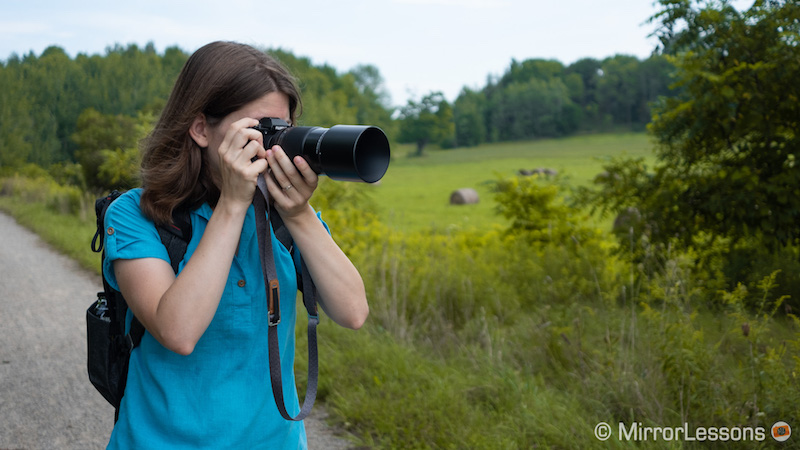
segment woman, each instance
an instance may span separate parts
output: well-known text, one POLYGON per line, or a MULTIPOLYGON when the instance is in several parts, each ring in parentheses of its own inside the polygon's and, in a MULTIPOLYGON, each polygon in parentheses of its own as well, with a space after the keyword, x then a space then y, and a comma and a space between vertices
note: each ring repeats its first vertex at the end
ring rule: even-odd
MULTIPOLYGON (((112 287, 118 288, 147 332, 131 356, 126 389, 108 448, 306 448, 304 424, 284 420, 278 413, 269 382, 265 288, 258 255, 252 199, 259 174, 264 173, 270 195, 317 287, 320 306, 339 325, 358 330, 369 313, 363 282, 356 268, 339 248, 307 202, 317 186, 317 176, 301 156, 290 159, 279 146, 265 150, 260 132, 252 129, 261 117, 277 117, 294 124, 302 101, 291 76, 276 60, 249 46, 227 42, 213 42, 193 53, 182 70, 163 112, 145 146, 142 164, 143 188, 130 191, 112 203, 106 215, 106 255, 104 271, 112 287), (192 237, 176 277, 154 224, 170 224, 175 209, 191 210, 192 237)), ((293 373, 297 286, 294 260, 288 251, 272 236, 273 252, 281 288, 281 322, 278 326, 284 394, 290 415, 299 411, 293 373)))

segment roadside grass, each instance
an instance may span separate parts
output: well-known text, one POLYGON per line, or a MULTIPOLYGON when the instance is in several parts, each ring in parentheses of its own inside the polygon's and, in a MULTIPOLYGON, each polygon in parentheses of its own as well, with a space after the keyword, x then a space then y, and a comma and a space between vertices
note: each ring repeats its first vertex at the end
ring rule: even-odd
POLYGON ((63 253, 77 261, 81 266, 98 274, 100 273, 100 255, 90 251, 90 243, 96 229, 96 224, 93 218, 89 220, 78 215, 56 213, 44 203, 38 202, 25 202, 13 197, 0 196, 0 209, 12 216, 22 225, 28 228, 37 234, 46 242, 63 253))

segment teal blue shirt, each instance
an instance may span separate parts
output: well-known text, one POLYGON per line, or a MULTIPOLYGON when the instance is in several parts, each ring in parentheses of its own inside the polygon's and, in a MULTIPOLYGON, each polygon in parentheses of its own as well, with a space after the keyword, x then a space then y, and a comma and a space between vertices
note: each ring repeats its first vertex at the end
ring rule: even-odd
MULTIPOLYGON (((287 421, 280 416, 273 397, 269 375, 265 286, 258 256, 254 211, 251 205, 245 220, 238 249, 231 266, 226 285, 214 318, 190 355, 183 356, 166 349, 147 332, 131 356, 126 389, 108 448, 168 449, 189 448, 284 449, 307 448, 304 423, 287 421)), ((139 206, 141 189, 133 189, 114 201, 108 210, 105 219, 106 233, 104 271, 110 286, 119 289, 111 264, 115 259, 159 258, 169 262, 168 254, 152 221, 143 215, 139 206)), ((296 303, 296 263, 289 252, 272 234, 272 243, 281 294, 281 321, 278 328, 284 396, 288 413, 296 415, 299 410, 294 374, 296 303)), ((213 211, 207 203, 191 213, 192 237, 179 272, 195 251, 213 211)))

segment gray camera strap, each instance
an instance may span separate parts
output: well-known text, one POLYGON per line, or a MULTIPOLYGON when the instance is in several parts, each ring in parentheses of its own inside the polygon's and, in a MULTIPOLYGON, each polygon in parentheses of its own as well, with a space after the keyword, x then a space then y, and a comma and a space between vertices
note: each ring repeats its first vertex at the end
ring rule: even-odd
POLYGON ((309 415, 316 397, 318 380, 318 356, 316 330, 319 320, 317 311, 316 290, 305 263, 301 260, 303 301, 308 313, 308 377, 306 393, 301 410, 297 416, 293 417, 287 413, 285 406, 282 385, 280 354, 277 326, 280 321, 280 299, 279 284, 273 255, 269 224, 273 222, 273 229, 277 229, 276 223, 283 225, 279 215, 274 211, 270 211, 269 196, 263 173, 259 177, 253 200, 255 211, 258 246, 266 290, 269 317, 268 338, 269 361, 271 384, 276 405, 284 419, 292 421, 301 421, 309 415))

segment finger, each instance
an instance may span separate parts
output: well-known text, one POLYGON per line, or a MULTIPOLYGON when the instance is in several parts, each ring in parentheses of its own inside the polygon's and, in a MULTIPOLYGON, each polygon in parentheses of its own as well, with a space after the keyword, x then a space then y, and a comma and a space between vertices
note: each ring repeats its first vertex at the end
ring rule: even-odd
MULTIPOLYGON (((293 161, 289 158, 279 145, 273 148, 275 157, 288 181, 297 189, 300 194, 309 198, 316 188, 318 180, 317 174, 313 170, 305 159, 301 156, 295 156, 293 161)), ((284 183, 284 188, 288 187, 284 183)))
POLYGON ((274 177, 278 184, 287 192, 292 189, 290 186, 295 187, 300 184, 302 178, 293 164, 286 154, 278 145, 267 151, 267 158, 274 177))
POLYGON ((266 153, 265 151, 259 142, 255 140, 251 140, 243 147, 240 153, 235 155, 236 162, 247 163, 251 163, 256 161, 260 159, 264 160, 266 153))
POLYGON ((314 171, 306 160, 301 156, 296 156, 293 160, 294 165, 304 180, 306 184, 310 186, 313 190, 316 188, 318 181, 318 175, 314 171))
POLYGON ((257 125, 258 121, 254 119, 244 118, 232 123, 224 136, 223 141, 220 147, 220 153, 225 153, 243 148, 251 141, 256 141, 262 145, 263 136, 260 132, 250 127, 257 125))
POLYGON ((296 191, 293 185, 284 186, 278 181, 276 179, 272 171, 269 176, 265 176, 265 179, 270 197, 274 200, 274 204, 281 210, 287 210, 295 206, 302 201, 302 198, 297 196, 294 192, 296 191))

